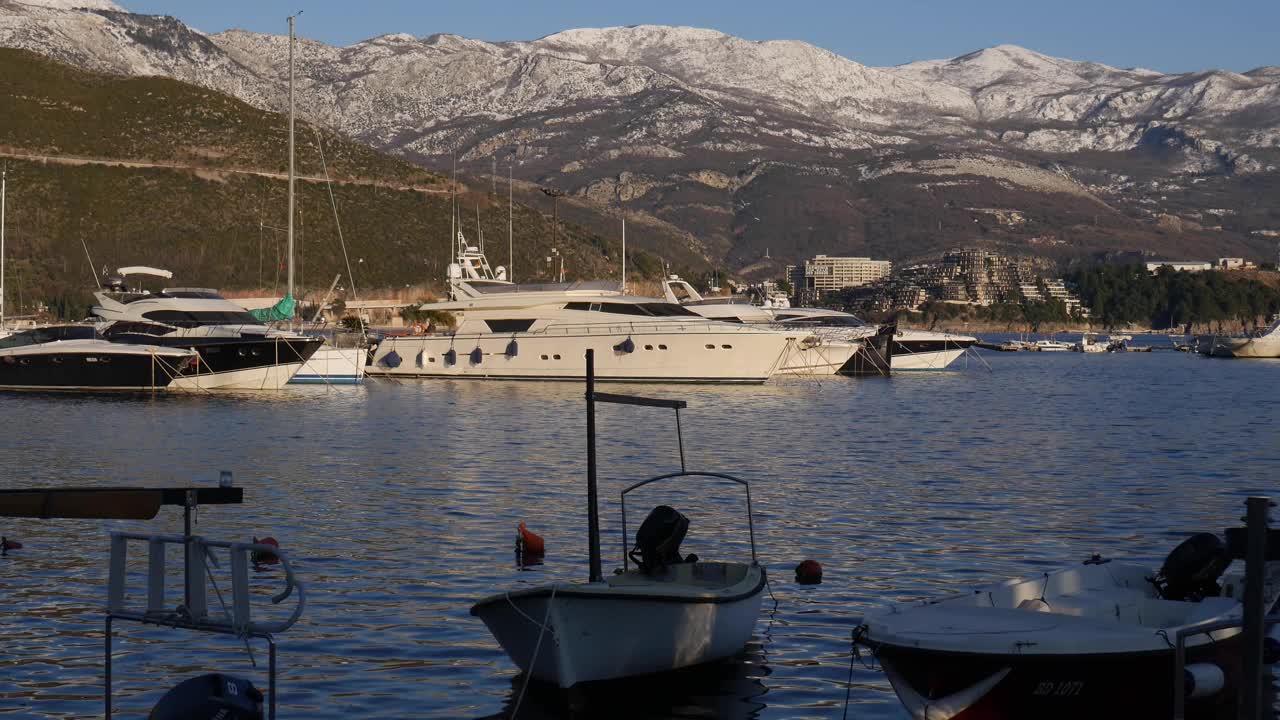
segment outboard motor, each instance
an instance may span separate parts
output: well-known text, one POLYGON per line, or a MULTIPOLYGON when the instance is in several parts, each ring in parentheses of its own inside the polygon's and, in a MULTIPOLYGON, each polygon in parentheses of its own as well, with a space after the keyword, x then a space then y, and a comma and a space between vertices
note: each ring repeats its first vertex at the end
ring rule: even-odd
POLYGON ((148 720, 263 720, 263 694, 247 680, 227 675, 212 673, 189 679, 177 685, 165 694, 151 711, 148 720))
MULTIPOLYGON (((642 523, 636 534, 635 548, 628 554, 644 574, 655 574, 667 566, 687 562, 679 553, 679 547, 688 530, 689 522, 685 516, 670 506, 662 505, 653 509, 642 523)), ((690 556, 694 561, 697 557, 690 556)))
POLYGON ((1225 544, 1217 535, 1210 533, 1199 533, 1179 544, 1167 557, 1160 571, 1152 581, 1163 599, 1179 601, 1199 601, 1206 597, 1220 596, 1221 588, 1216 581, 1231 563, 1225 544))

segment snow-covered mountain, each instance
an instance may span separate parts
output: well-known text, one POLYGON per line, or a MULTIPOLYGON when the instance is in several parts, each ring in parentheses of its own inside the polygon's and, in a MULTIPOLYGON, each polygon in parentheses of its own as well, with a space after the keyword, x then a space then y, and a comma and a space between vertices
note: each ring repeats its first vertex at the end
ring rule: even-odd
MULTIPOLYGON (((342 48, 304 39, 298 44, 299 106, 306 116, 376 146, 440 165, 453 155, 475 173, 515 159, 517 174, 604 201, 641 203, 721 245, 725 253, 743 234, 742 189, 780 167, 815 177, 877 177, 883 163, 903 168, 900 155, 920 146, 991 155, 1007 166, 1038 164, 1046 152, 1058 156, 1089 151, 1118 153, 1153 145, 1173 154, 1162 161, 1169 172, 1242 174, 1268 171, 1280 146, 1280 68, 1263 68, 1244 74, 1213 70, 1175 75, 1055 58, 1006 44, 958 57, 885 68, 869 67, 800 41, 753 42, 711 30, 680 27, 639 26, 570 30, 531 41, 492 43, 451 35, 385 35, 342 48)), ((287 37, 234 30, 205 35, 172 18, 130 14, 107 0, 0 0, 0 46, 27 48, 77 65, 124 74, 169 76, 234 95, 257 106, 279 110, 285 98, 287 37)))

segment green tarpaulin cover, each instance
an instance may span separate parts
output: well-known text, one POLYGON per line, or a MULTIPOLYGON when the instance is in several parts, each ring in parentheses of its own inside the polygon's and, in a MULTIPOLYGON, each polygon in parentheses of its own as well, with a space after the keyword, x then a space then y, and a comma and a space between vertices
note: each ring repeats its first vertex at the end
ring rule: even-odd
POLYGON ((296 306, 296 302, 293 297, 288 295, 273 306, 269 308, 250 310, 250 314, 260 321, 265 323, 269 323, 290 320, 294 317, 296 306))

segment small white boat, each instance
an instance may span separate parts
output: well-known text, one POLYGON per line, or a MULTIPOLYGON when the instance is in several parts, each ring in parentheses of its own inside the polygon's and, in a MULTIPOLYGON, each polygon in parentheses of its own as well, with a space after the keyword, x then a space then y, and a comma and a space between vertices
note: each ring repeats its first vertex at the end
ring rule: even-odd
POLYGON ((1097 335, 1093 333, 1083 333, 1081 339, 1072 347, 1073 351, 1091 354, 1094 353, 1105 353, 1108 349, 1108 344, 1098 339, 1097 335))
POLYGON ((1072 344, 1054 340, 1042 339, 1034 342, 1031 347, 1034 351, 1047 352, 1063 352, 1070 351, 1074 348, 1072 344))
POLYGON ((623 548, 623 568, 606 578, 601 571, 595 482, 594 405, 595 401, 681 409, 686 403, 594 393, 594 351, 587 350, 589 540, 591 565, 588 583, 558 583, 496 594, 476 602, 470 613, 482 619, 513 662, 530 677, 566 688, 585 682, 620 679, 678 669, 727 658, 744 649, 758 618, 766 584, 765 571, 756 561, 749 486, 745 481, 724 474, 687 472, 683 470, 636 483, 622 492, 622 528, 626 539, 626 495, 639 488, 662 481, 694 478, 737 483, 746 491, 752 554, 750 562, 709 562, 678 553, 690 522, 669 506, 656 507, 638 530, 634 549, 623 548))
MULTIPOLYGON (((1158 573, 1145 566, 1111 561, 1096 556, 1074 567, 975 588, 970 592, 916 604, 897 605, 865 616, 857 641, 872 649, 913 720, 952 720, 1018 718, 1170 717, 1173 707, 1174 641, 1184 634, 1187 714, 1210 717, 1234 700, 1240 679, 1241 627, 1214 628, 1242 618, 1243 571, 1224 574, 1231 561, 1220 538, 1203 532, 1175 548, 1158 573)), ((1276 600, 1275 563, 1269 563, 1265 602, 1269 608, 1276 600)))

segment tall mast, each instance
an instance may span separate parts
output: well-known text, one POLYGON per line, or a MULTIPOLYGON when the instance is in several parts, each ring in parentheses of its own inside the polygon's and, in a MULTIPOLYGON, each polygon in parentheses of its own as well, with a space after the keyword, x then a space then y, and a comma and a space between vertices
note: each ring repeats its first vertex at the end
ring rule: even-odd
POLYGON ((289 109, 288 128, 289 132, 288 143, 289 162, 288 171, 288 221, 287 225, 288 249, 287 296, 293 298, 294 290, 294 222, 295 200, 294 190, 295 176, 295 119, 294 96, 294 32, 295 16, 288 16, 289 30, 289 109))
POLYGON ((508 277, 509 282, 515 282, 513 268, 514 263, 513 244, 513 191, 512 170, 510 162, 509 165, 509 224, 508 222, 509 248, 508 277))
POLYGON ((624 295, 626 292, 626 285, 627 281, 626 274, 626 227, 625 208, 623 208, 622 217, 622 257, 621 270, 622 280, 621 287, 624 295))
POLYGON ((5 214, 7 186, 7 165, 0 173, 0 332, 4 327, 4 291, 5 223, 5 214))

